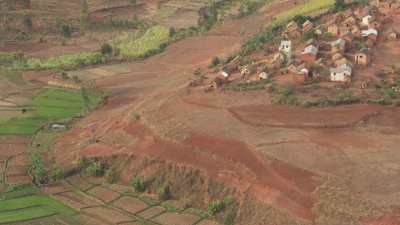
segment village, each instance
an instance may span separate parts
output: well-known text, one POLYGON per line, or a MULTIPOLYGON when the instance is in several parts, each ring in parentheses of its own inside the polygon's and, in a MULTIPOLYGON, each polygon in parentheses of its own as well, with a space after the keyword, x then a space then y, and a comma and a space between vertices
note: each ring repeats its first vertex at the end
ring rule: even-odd
MULTIPOLYGON (((279 41, 268 45, 261 51, 254 52, 244 60, 239 56, 235 57, 226 64, 211 68, 207 75, 195 78, 190 85, 199 87, 207 92, 213 90, 227 90, 233 84, 252 84, 261 83, 260 87, 271 82, 278 84, 295 86, 314 83, 331 87, 337 85, 351 86, 361 90, 382 82, 387 83, 395 83, 398 79, 398 67, 394 65, 375 65, 377 55, 375 53, 382 43, 398 43, 400 39, 399 27, 400 15, 400 2, 388 0, 377 0, 370 4, 359 3, 351 5, 345 10, 337 12, 328 12, 316 18, 305 16, 300 16, 289 22, 278 32, 279 41)), ((393 86, 393 92, 400 92, 397 86, 393 86)))

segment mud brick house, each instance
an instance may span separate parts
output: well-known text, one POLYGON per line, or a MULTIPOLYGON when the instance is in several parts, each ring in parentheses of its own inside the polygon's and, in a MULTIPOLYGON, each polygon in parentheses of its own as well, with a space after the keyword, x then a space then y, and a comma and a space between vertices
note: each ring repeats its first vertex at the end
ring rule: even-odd
POLYGON ((301 53, 299 57, 300 60, 304 62, 311 63, 315 62, 317 58, 318 52, 318 48, 316 46, 312 45, 308 45, 301 53))
POLYGON ((288 38, 297 38, 301 36, 301 30, 296 22, 292 21, 291 22, 290 21, 286 27, 285 34, 288 38))
POLYGON ((363 17, 362 16, 362 20, 361 25, 364 26, 369 27, 371 22, 374 20, 373 16, 368 14, 369 15, 367 15, 363 17))
POLYGON ((343 64, 335 68, 331 68, 330 71, 330 80, 334 82, 350 82, 351 80, 352 73, 352 69, 350 65, 348 64, 343 64))
POLYGON ((333 54, 336 53, 342 53, 346 51, 346 41, 344 39, 340 38, 335 41, 331 42, 331 51, 333 54))
POLYGON ((336 23, 332 23, 328 25, 327 28, 327 32, 333 35, 334 36, 338 36, 339 34, 339 27, 336 23))
POLYGON ((279 48, 279 51, 283 53, 287 58, 288 59, 290 59, 292 56, 292 42, 289 40, 284 40, 283 42, 282 40, 279 48))
POLYGON ((386 35, 388 40, 398 40, 400 36, 399 32, 396 30, 392 28, 391 28, 387 31, 386 35))
POLYGON ((375 41, 377 40, 378 36, 378 30, 377 30, 373 28, 370 28, 366 30, 362 30, 361 33, 362 37, 363 37, 370 40, 375 41))
POLYGON ((309 31, 313 29, 314 25, 310 20, 307 20, 307 21, 303 23, 302 28, 303 26, 303 33, 309 32, 309 31))
POLYGON ((366 66, 370 64, 371 60, 371 53, 370 49, 366 48, 364 48, 362 49, 354 55, 354 60, 355 64, 360 65, 366 66))

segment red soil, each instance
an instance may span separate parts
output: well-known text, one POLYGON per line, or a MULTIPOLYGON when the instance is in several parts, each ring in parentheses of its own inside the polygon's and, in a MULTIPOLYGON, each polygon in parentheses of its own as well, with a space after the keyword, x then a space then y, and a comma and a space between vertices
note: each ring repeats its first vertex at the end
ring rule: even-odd
MULTIPOLYGON (((181 143, 176 143, 168 141, 162 140, 153 134, 150 130, 139 123, 135 122, 127 126, 125 129, 128 134, 138 139, 135 149, 128 149, 114 148, 105 144, 91 144, 81 151, 80 154, 88 157, 109 156, 123 154, 128 154, 150 156, 191 166, 198 168, 206 172, 208 176, 213 177, 231 186, 243 191, 250 187, 257 194, 271 204, 276 204, 281 207, 286 208, 296 215, 303 218, 311 220, 315 218, 311 210, 312 204, 311 193, 317 185, 313 178, 314 174, 291 166, 285 163, 275 160, 269 163, 245 144, 239 141, 206 136, 207 135, 194 135, 181 143)), ((63 161, 69 158, 71 154, 68 153, 64 154, 57 154, 58 158, 63 161)), ((62 150, 63 146, 57 146, 62 150)), ((116 126, 112 128, 116 131, 116 126)))
POLYGON ((251 106, 231 107, 229 110, 236 118, 245 123, 255 126, 289 127, 300 128, 324 128, 347 127, 352 126, 363 120, 364 120, 376 115, 385 109, 384 107, 376 105, 357 105, 336 107, 324 108, 311 108, 285 107, 266 105, 262 105, 258 106, 251 106))

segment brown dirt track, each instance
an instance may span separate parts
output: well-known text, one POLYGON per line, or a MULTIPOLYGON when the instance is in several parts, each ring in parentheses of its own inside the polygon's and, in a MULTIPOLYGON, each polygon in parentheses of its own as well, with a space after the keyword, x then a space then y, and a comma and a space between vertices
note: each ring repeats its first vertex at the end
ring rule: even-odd
MULTIPOLYGON (((207 65, 210 59, 217 55, 225 55, 237 49, 244 37, 241 33, 252 33, 268 21, 272 15, 288 8, 292 3, 283 2, 266 9, 266 12, 238 20, 227 22, 204 36, 189 38, 171 45, 162 53, 141 62, 128 63, 131 73, 98 79, 97 84, 113 92, 106 104, 81 120, 56 143, 56 160, 65 167, 72 167, 71 163, 80 156, 99 157, 109 157, 114 155, 151 157, 200 169, 213 178, 243 192, 250 192, 266 204, 289 213, 290 217, 314 223, 320 215, 315 215, 312 209, 315 202, 313 191, 319 184, 315 178, 327 175, 337 176, 352 179, 352 190, 382 206, 392 205, 397 208, 400 198, 400 183, 397 176, 400 172, 398 148, 400 118, 398 109, 366 105, 359 105, 321 109, 302 109, 269 106, 262 93, 237 93, 187 94, 186 87, 191 73, 197 66, 207 65), (125 137, 115 142, 113 136, 125 137), (140 121, 135 120, 135 113, 140 115, 140 121)), ((135 165, 121 165, 123 171, 121 179, 127 182, 133 174, 131 168, 135 165)), ((261 221, 257 224, 266 224, 261 221)))

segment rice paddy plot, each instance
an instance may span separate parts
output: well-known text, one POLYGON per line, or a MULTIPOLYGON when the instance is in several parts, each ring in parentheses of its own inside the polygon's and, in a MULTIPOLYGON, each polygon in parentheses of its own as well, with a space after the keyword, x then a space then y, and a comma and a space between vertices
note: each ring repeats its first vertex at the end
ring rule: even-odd
POLYGON ((24 221, 36 219, 49 217, 57 215, 58 216, 73 217, 76 212, 72 209, 57 201, 45 194, 39 192, 35 187, 29 186, 18 186, 20 187, 15 187, 5 192, 0 195, 0 224, 7 224, 24 221))
POLYGON ((47 122, 56 120, 72 118, 82 113, 86 107, 96 105, 102 98, 95 96, 90 96, 85 100, 81 92, 77 91, 69 91, 61 89, 46 89, 33 98, 30 104, 25 107, 26 112, 24 113, 17 112, 14 117, 9 118, 5 120, 0 120, 0 134, 31 134, 33 133, 47 122))

